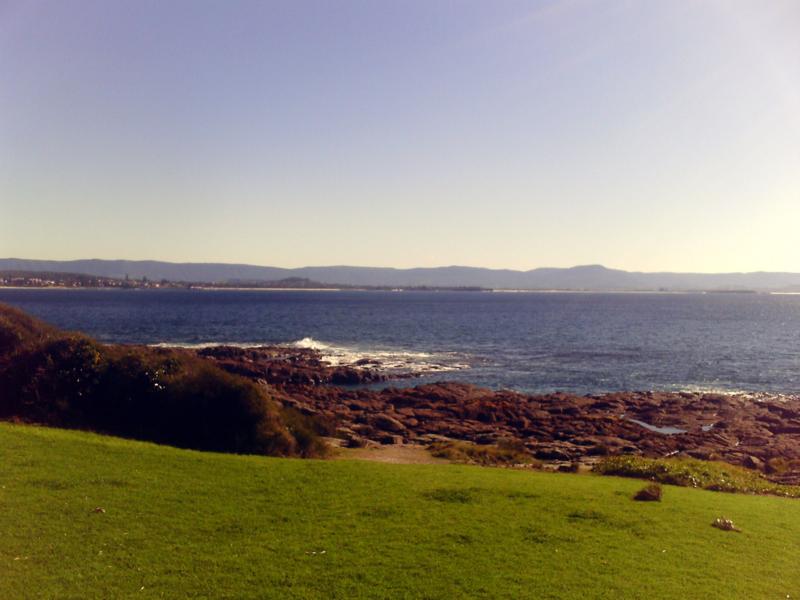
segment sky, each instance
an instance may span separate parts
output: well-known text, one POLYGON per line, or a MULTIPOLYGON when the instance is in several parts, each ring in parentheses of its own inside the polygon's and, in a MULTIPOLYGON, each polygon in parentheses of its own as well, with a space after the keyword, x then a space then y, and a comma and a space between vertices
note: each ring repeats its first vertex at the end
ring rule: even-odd
POLYGON ((800 271, 800 3, 795 0, 685 0, 670 2, 611 0, 501 1, 397 1, 0 0, 0 256, 43 259, 114 258, 244 263, 290 267, 337 264, 404 267, 454 265, 522 269, 597 264, 639 271, 800 271))

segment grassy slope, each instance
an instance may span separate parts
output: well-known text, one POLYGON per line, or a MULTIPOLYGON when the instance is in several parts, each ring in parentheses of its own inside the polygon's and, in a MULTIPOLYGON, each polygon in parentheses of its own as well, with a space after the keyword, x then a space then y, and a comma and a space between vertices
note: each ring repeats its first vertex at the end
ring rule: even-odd
POLYGON ((446 465, 393 465, 348 461, 310 461, 197 453, 75 432, 0 423, 0 598, 214 597, 339 598, 373 597, 649 598, 800 598, 800 500, 734 495, 668 487, 662 503, 637 503, 629 500, 642 481, 446 465), (721 514, 733 519, 743 533, 721 532, 709 526, 721 514), (100 505, 106 513, 91 512, 100 505))

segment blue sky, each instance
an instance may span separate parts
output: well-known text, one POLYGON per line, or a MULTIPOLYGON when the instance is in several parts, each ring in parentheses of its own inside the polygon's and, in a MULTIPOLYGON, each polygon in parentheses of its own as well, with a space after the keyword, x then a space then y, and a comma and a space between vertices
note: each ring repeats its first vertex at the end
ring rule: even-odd
POLYGON ((0 0, 0 197, 0 256, 62 259, 87 257, 235 262, 288 266, 343 264, 404 267, 461 264, 522 269, 593 263, 634 270, 728 271, 800 269, 800 7, 798 1, 739 1, 357 2, 0 0))

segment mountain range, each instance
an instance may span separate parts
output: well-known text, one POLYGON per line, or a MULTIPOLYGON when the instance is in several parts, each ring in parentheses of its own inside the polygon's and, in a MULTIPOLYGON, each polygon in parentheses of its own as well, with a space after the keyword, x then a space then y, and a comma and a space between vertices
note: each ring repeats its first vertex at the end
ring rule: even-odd
POLYGON ((105 277, 162 280, 204 283, 260 282, 298 277, 324 283, 354 286, 374 286, 407 287, 413 286, 444 287, 466 286, 496 289, 545 290, 644 291, 721 291, 742 290, 765 291, 800 291, 800 273, 776 272, 726 273, 712 274, 656 272, 633 272, 591 265, 568 268, 541 268, 525 271, 455 266, 403 269, 371 267, 336 266, 284 268, 243 264, 209 263, 175 263, 149 260, 143 261, 91 259, 85 260, 60 261, 0 258, 0 271, 22 271, 76 273, 105 277))

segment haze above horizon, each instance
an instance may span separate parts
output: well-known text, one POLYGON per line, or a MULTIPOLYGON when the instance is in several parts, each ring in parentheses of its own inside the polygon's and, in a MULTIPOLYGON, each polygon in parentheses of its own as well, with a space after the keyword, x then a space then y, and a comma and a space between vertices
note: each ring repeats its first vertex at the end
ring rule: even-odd
POLYGON ((88 257, 299 266, 325 264, 407 267, 456 265, 524 270, 600 263, 631 271, 716 273, 762 271, 800 272, 796 230, 800 219, 800 4, 791 0, 667 3, 576 0, 541 2, 307 2, 117 1, 11 1, 0 4, 0 77, 13 84, 0 88, 0 256, 62 260, 88 257))

